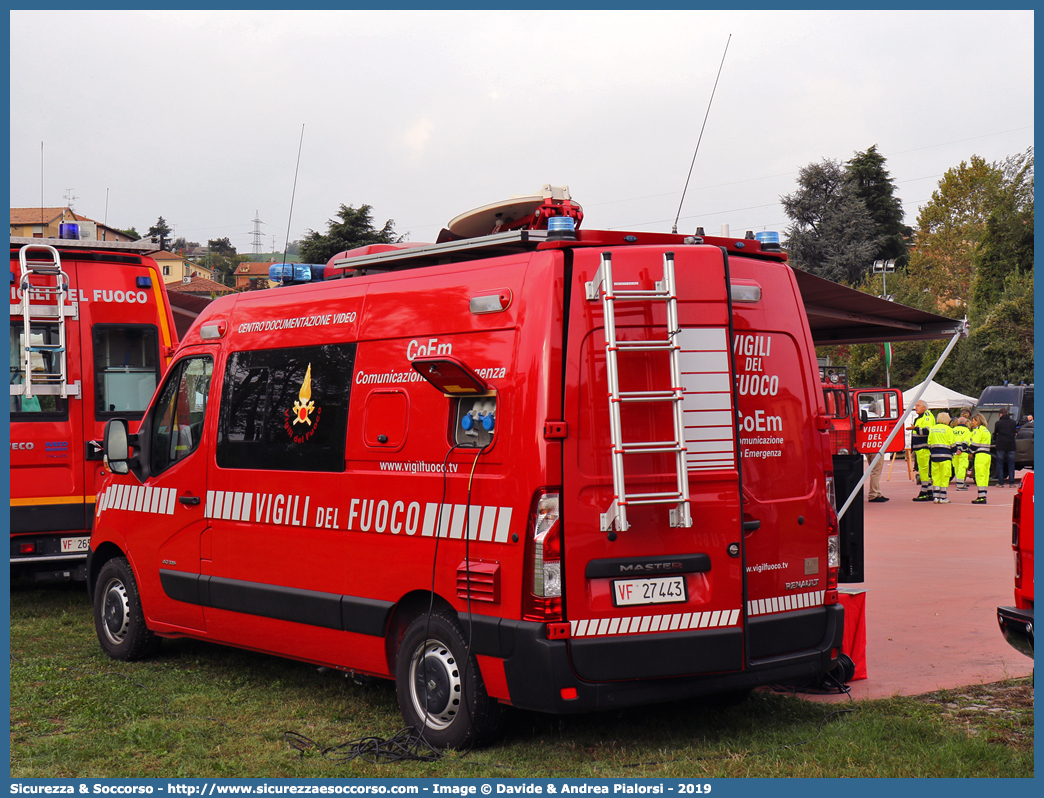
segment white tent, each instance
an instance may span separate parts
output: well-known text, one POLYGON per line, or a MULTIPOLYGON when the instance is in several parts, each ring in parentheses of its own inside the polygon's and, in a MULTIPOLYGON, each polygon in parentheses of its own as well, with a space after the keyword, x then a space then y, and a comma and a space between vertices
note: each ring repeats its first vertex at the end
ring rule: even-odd
MULTIPOLYGON (((920 398, 926 403, 929 409, 971 408, 975 406, 977 401, 975 397, 970 397, 949 389, 932 380, 920 398)), ((914 399, 920 391, 924 383, 920 383, 902 394, 904 408, 911 408, 914 399)))

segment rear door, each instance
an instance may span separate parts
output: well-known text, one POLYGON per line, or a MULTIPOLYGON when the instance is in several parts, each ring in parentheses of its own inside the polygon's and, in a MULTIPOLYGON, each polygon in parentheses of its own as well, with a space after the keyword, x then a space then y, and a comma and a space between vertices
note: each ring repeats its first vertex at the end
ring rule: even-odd
MULTIPOLYGON (((680 247, 675 256, 681 350, 678 363, 683 396, 685 456, 681 476, 688 485, 692 526, 671 525, 678 503, 626 505, 628 529, 603 528, 602 518, 614 502, 605 318, 602 299, 586 300, 586 284, 596 279, 602 256, 598 250, 576 250, 568 324, 565 413, 569 431, 563 454, 564 605, 571 628, 570 654, 575 672, 586 680, 645 678, 726 671, 743 668, 743 587, 739 485, 729 344, 729 298, 723 251, 709 247, 680 247)), ((620 430, 622 442, 662 444, 674 441, 673 403, 658 401, 620 402, 620 430)), ((671 390, 673 381, 668 352, 633 349, 618 352, 619 389, 627 394, 671 390)), ((669 493, 679 487, 675 455, 669 451, 623 455, 626 496, 669 493)), ((617 301, 614 316, 617 341, 664 340, 668 338, 667 306, 663 301, 617 301)), ((651 290, 664 274, 664 249, 637 247, 612 251, 613 290, 651 290)))
MULTIPOLYGON (((901 392, 896 389, 874 388, 854 391, 854 402, 857 414, 856 429, 856 451, 862 454, 873 455, 877 454, 902 415, 903 408, 901 392)), ((905 448, 905 436, 898 432, 885 451, 898 452, 905 448)))
POLYGON ((730 268, 732 280, 755 285, 761 289, 733 305, 735 337, 733 347, 736 368, 745 518, 749 522, 745 537, 749 656, 753 660, 820 646, 825 628, 824 602, 827 579, 827 534, 828 512, 825 485, 828 458, 825 413, 820 426, 816 417, 823 412, 823 395, 815 360, 815 353, 793 274, 785 264, 731 257, 730 268))

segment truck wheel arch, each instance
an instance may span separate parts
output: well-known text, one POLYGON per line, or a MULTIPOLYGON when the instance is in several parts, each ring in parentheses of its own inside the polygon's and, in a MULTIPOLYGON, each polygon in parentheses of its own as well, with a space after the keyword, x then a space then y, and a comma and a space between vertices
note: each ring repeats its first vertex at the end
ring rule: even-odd
POLYGON ((398 653, 401 642, 407 628, 415 618, 428 612, 448 611, 456 616, 456 612, 447 600, 437 594, 433 597, 430 591, 417 590, 406 594, 397 601, 392 611, 385 637, 385 649, 388 671, 394 680, 396 670, 398 653))
POLYGON ((99 574, 106 562, 116 557, 127 557, 126 553, 117 545, 111 542, 102 542, 97 549, 92 551, 88 559, 87 566, 86 584, 89 598, 93 607, 94 594, 99 574))

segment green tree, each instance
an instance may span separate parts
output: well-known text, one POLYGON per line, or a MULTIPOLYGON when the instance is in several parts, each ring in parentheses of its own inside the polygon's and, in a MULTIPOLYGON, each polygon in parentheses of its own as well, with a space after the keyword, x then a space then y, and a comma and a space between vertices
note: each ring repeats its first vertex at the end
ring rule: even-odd
POLYGON ((984 234, 973 260, 974 274, 970 317, 973 324, 981 324, 1000 299, 1005 289, 1005 281, 1012 273, 1025 273, 1033 270, 1034 208, 1034 169, 1033 148, 1007 159, 1001 168, 1004 176, 1002 188, 997 200, 986 221, 984 234))
MULTIPOLYGON (((900 303, 956 318, 967 315, 970 323, 969 337, 960 341, 935 378, 952 389, 977 397, 986 386, 1003 382, 1033 381, 1033 226, 1034 215, 1033 148, 993 165, 976 156, 945 174, 933 196, 919 214, 917 243, 907 272, 888 277, 888 289, 900 303)), ((943 341, 897 343, 893 347, 891 379, 893 386, 908 388, 924 379, 947 343, 943 341)), ((877 384, 876 375, 884 373, 883 358, 873 345, 861 345, 830 353, 835 362, 848 365, 853 384, 877 384)), ((881 281, 879 276, 863 284, 872 293, 879 293, 881 281)))
POLYGON ((160 249, 166 249, 166 243, 172 231, 172 230, 161 215, 155 224, 150 227, 146 235, 152 237, 158 237, 160 249))
POLYGON ((248 261, 250 257, 243 255, 238 255, 235 247, 230 242, 227 237, 221 239, 207 240, 207 267, 215 271, 216 281, 231 287, 234 283, 234 273, 239 264, 248 261))
POLYGON ((358 209, 341 204, 337 216, 340 221, 328 220, 328 231, 324 235, 310 229, 300 245, 300 253, 301 261, 307 263, 324 263, 340 252, 362 246, 381 243, 395 243, 402 240, 402 236, 396 237, 393 227, 395 221, 388 219, 380 230, 374 228, 372 216, 372 206, 363 203, 358 209))
POLYGON ((141 239, 141 235, 136 231, 135 227, 131 227, 126 229, 117 229, 117 233, 118 232, 127 236, 136 241, 141 239))
POLYGON ((1002 168, 973 155, 969 161, 947 171, 929 200, 919 212, 915 251, 911 255, 908 272, 913 281, 908 287, 907 298, 919 300, 917 306, 954 316, 964 315, 968 310, 974 273, 975 253, 985 235, 987 220, 1000 198, 1004 181, 1002 168))
POLYGON ((897 271, 906 268, 908 257, 907 239, 913 234, 912 229, 903 223, 904 214, 901 201, 895 194, 896 186, 885 166, 885 158, 877 152, 875 144, 864 152, 857 152, 853 158, 846 162, 846 174, 849 181, 854 187, 854 193, 864 204, 875 224, 878 246, 873 255, 873 260, 895 259, 897 271))
POLYGON ((784 210, 793 223, 786 233, 785 247, 793 265, 834 281, 850 284, 860 284, 869 270, 879 245, 874 221, 840 163, 828 158, 818 163, 810 164, 799 171, 798 190, 781 198, 784 210))

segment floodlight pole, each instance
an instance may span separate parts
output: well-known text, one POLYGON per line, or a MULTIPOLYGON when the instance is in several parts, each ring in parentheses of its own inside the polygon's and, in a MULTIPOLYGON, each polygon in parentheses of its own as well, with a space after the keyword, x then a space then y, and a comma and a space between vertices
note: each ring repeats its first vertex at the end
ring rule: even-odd
MULTIPOLYGON (((882 273, 882 298, 887 301, 889 298, 887 292, 886 279, 888 271, 894 271, 895 263, 894 259, 874 261, 872 267, 873 273, 882 273)), ((886 387, 890 387, 890 366, 889 359, 886 354, 886 387)))

